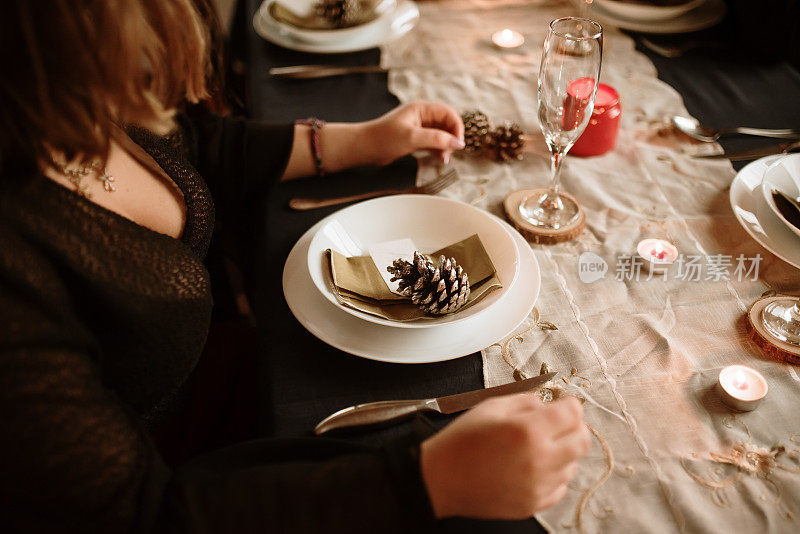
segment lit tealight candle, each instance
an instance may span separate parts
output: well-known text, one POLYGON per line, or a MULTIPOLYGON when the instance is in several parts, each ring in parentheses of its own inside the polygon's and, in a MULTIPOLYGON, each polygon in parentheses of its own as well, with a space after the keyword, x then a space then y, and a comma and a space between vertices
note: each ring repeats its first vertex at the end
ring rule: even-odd
POLYGON ((678 250, 673 244, 665 240, 649 238, 641 241, 637 246, 637 251, 640 256, 648 267, 661 265, 668 266, 675 262, 678 256, 678 250))
POLYGON ((718 384, 722 400, 729 406, 740 411, 750 411, 756 408, 767 393, 768 387, 766 379, 757 371, 749 367, 741 365, 735 365, 724 368, 720 373, 718 384))
POLYGON ((507 28, 496 32, 492 36, 492 42, 498 47, 506 49, 520 47, 524 42, 524 36, 518 32, 507 28))

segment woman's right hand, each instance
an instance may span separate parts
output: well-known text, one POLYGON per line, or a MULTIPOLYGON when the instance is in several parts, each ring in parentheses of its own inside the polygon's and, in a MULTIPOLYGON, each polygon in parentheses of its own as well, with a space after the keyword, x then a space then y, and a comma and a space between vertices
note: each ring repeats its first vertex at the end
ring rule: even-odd
POLYGON ((422 474, 435 515, 439 518, 457 516, 490 519, 525 519, 557 503, 567 493, 567 483, 577 474, 577 460, 589 451, 591 440, 590 434, 583 421, 583 407, 575 397, 567 397, 555 402, 544 404, 534 395, 530 393, 489 399, 458 418, 443 430, 422 443, 420 459, 422 474))

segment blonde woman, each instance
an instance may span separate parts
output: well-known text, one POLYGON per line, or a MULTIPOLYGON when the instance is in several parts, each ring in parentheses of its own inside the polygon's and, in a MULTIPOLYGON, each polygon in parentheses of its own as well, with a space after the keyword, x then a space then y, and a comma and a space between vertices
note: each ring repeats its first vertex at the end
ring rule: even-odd
POLYGON ((5 531, 38 532, 418 532, 437 528, 437 517, 524 518, 562 498, 589 441, 575 400, 543 406, 529 396, 496 399, 479 406, 421 444, 409 437, 377 450, 326 440, 255 440, 200 457, 173 470, 161 458, 149 434, 168 417, 203 348, 211 313, 210 277, 203 262, 216 223, 235 234, 247 215, 247 199, 266 195, 273 182, 365 164, 382 165, 420 148, 435 151, 444 159, 462 145, 463 128, 456 112, 443 104, 415 102, 366 123, 270 125, 208 115, 191 119, 181 111, 208 96, 214 71, 209 52, 208 4, 186 0, 6 0, 0 4, 0 35, 5 65, 0 81, 0 417, 0 513, 5 531))

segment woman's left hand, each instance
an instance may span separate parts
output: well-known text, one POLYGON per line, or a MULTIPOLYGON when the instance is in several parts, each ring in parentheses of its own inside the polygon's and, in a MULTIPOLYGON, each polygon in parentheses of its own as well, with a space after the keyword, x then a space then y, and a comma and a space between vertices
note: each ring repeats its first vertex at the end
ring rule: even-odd
POLYGON ((363 149, 373 165, 385 165, 401 157, 419 150, 427 150, 437 155, 442 162, 447 163, 453 151, 464 147, 464 126, 459 114, 454 108, 442 103, 421 101, 402 105, 376 119, 363 124, 366 134, 363 149))
MULTIPOLYGON (((457 111, 446 104, 430 102, 414 102, 400 106, 378 118, 367 122, 353 123, 328 123, 319 132, 322 163, 326 172, 333 173, 352 167, 366 165, 386 165, 403 156, 422 150, 427 150, 435 154, 442 162, 447 163, 453 151, 463 148, 464 125, 457 111)), ((282 178, 284 180, 315 174, 315 158, 310 140, 310 127, 303 125, 295 125, 295 134, 290 157, 282 178)))

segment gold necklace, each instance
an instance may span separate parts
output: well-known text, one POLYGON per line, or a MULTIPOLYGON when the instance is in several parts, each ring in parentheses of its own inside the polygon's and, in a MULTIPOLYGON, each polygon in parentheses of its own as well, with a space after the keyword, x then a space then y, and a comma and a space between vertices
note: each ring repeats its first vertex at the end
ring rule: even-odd
POLYGON ((114 183, 115 178, 101 165, 99 160, 94 160, 88 164, 74 168, 68 167, 66 163, 60 161, 56 161, 59 170, 75 188, 77 194, 86 198, 90 198, 91 194, 88 190, 88 184, 83 183, 83 178, 91 174, 95 175, 97 179, 103 183, 103 187, 105 191, 110 193, 116 190, 114 183))

